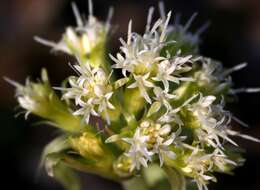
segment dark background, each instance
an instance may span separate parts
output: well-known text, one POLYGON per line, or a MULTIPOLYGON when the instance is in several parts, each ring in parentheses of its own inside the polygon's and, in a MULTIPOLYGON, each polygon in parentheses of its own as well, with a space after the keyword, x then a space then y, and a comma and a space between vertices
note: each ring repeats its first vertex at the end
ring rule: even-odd
MULTIPOLYGON (((66 76, 73 72, 67 64, 70 59, 67 55, 60 54, 54 55, 49 53, 49 49, 33 41, 33 36, 38 35, 53 40, 59 40, 62 33, 67 25, 75 25, 74 19, 69 0, 0 0, 0 76, 7 76, 22 83, 28 74, 33 78, 37 77, 42 67, 47 67, 53 85, 57 86, 66 76)), ((211 21, 211 26, 202 36, 201 50, 202 54, 222 61, 227 68, 243 62, 248 62, 248 67, 242 71, 233 74, 233 79, 237 87, 248 86, 260 86, 260 0, 164 0, 167 11, 172 9, 174 14, 181 13, 181 19, 183 23, 195 12, 200 13, 191 28, 193 32, 207 21, 211 21)), ((13 88, 0 79, 0 119, 0 142, 1 174, 0 187, 4 189, 46 189, 53 190, 63 188, 47 176, 44 171, 37 173, 37 168, 43 146, 56 136, 57 132, 49 126, 32 126, 36 119, 32 116, 25 122, 23 116, 14 119, 16 102, 13 96, 13 88)), ((129 19, 133 18, 133 29, 139 32, 143 31, 149 6, 157 6, 158 1, 154 0, 119 0, 115 1, 101 0, 94 0, 94 14, 101 19, 105 19, 109 5, 114 6, 115 10, 113 21, 118 27, 110 41, 111 52, 118 51, 118 37, 126 37, 127 26, 129 19)), ((219 183, 210 185, 210 190, 228 190, 232 189, 241 190, 260 190, 260 145, 255 143, 242 140, 237 140, 247 151, 246 157, 247 161, 244 166, 235 170, 235 176, 218 175, 219 183)), ((238 96, 240 101, 233 105, 228 106, 236 116, 251 125, 250 129, 244 128, 239 129, 248 134, 260 138, 260 118, 259 114, 260 104, 260 94, 242 94, 238 96)), ((95 176, 83 174, 82 177, 87 189, 93 190, 106 189, 121 189, 118 185, 95 176)), ((87 0, 77 0, 78 8, 87 15, 87 0)))

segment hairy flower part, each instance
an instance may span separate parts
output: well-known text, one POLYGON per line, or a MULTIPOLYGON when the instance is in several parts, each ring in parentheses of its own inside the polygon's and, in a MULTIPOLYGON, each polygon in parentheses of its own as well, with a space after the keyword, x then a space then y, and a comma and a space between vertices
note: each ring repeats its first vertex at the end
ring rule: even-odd
MULTIPOLYGON (((198 54, 199 52, 199 45, 201 40, 200 37, 203 32, 208 28, 209 24, 208 22, 203 25, 198 29, 194 32, 189 31, 190 28, 193 22, 198 14, 194 13, 185 24, 181 24, 180 19, 181 18, 179 14, 176 15, 175 19, 173 24, 170 24, 166 31, 168 40, 173 40, 177 41, 176 46, 169 46, 165 48, 169 53, 173 55, 177 53, 179 50, 183 54, 198 54)), ((166 14, 164 5, 161 1, 159 4, 159 9, 161 17, 164 21, 166 18, 166 14)))
MULTIPOLYGON (((62 37, 62 39, 58 42, 49 41, 35 36, 35 40, 45 45, 53 48, 53 51, 60 51, 68 54, 73 55, 80 59, 84 60, 88 59, 88 56, 96 49, 100 49, 99 46, 103 46, 110 28, 110 22, 112 15, 112 8, 109 12, 108 18, 106 23, 103 23, 97 20, 97 18, 93 16, 93 7, 92 2, 93 1, 89 0, 89 15, 87 20, 84 20, 81 16, 78 9, 74 3, 72 3, 72 8, 76 19, 77 27, 67 27, 65 32, 62 37)), ((97 67, 99 63, 92 62, 91 64, 96 64, 97 67)))
POLYGON ((230 75, 229 77, 230 72, 225 72, 225 71, 221 63, 208 58, 200 58, 200 60, 202 63, 201 69, 197 72, 196 72, 194 77, 196 80, 199 87, 203 87, 207 86, 208 89, 212 91, 213 94, 218 94, 223 92, 226 88, 230 88, 232 84, 232 81, 230 75))
POLYGON ((175 123, 179 126, 183 126, 184 124, 179 115, 179 113, 183 108, 187 107, 190 103, 191 102, 197 97, 197 94, 195 94, 184 102, 183 103, 183 104, 176 108, 172 108, 172 109, 166 111, 163 115, 159 117, 158 122, 163 123, 170 123, 174 122, 175 123))
POLYGON ((220 62, 204 57, 199 57, 197 61, 202 63, 201 64, 201 68, 196 72, 195 71, 194 79, 196 80, 199 87, 207 88, 207 91, 213 94, 218 94, 216 95, 223 94, 223 95, 230 94, 232 95, 243 92, 250 93, 255 93, 260 91, 260 89, 258 88, 243 88, 233 89, 233 84, 232 77, 229 75, 234 72, 238 71, 246 67, 247 65, 246 63, 242 63, 234 66, 235 67, 229 68, 224 68, 222 64, 220 62))
POLYGON ((44 117, 47 113, 50 105, 49 106, 49 101, 51 101, 56 102, 56 98, 54 96, 53 90, 52 89, 49 83, 47 74, 46 70, 43 69, 41 79, 42 81, 38 83, 34 82, 33 82, 28 78, 24 86, 14 81, 7 78, 6 77, 6 81, 16 87, 16 96, 20 106, 24 109, 26 110, 25 118, 27 118, 30 113, 34 113, 44 117))
POLYGON ((124 154, 120 156, 113 165, 113 168, 116 173, 120 176, 125 178, 126 177, 130 177, 132 175, 133 171, 132 166, 133 168, 133 162, 134 160, 130 157, 129 157, 124 154))
MULTIPOLYGON (((111 59, 116 63, 111 67, 118 69, 122 69, 122 73, 125 77, 127 74, 127 72, 133 74, 135 80, 144 77, 147 79, 148 77, 151 78, 157 68, 157 64, 166 58, 160 56, 160 51, 163 46, 165 42, 165 36, 164 32, 159 33, 158 29, 162 24, 167 28, 168 21, 163 24, 162 20, 158 20, 151 29, 149 27, 146 32, 143 36, 132 32, 132 23, 130 20, 129 24, 127 42, 120 38, 122 44, 121 48, 122 54, 118 53, 116 58, 110 55, 111 59)), ((143 88, 139 86, 134 87, 139 87, 140 91, 143 88)), ((170 13, 168 16, 168 20, 170 19, 170 13)), ((149 100, 146 96, 146 100, 150 101, 149 100)))
POLYGON ((165 91, 169 92, 169 81, 174 83, 179 84, 181 80, 182 81, 192 81, 194 80, 190 77, 182 77, 181 75, 182 73, 190 71, 192 68, 185 63, 187 63, 192 62, 191 58, 193 57, 190 55, 189 56, 183 57, 176 56, 173 58, 164 60, 158 64, 158 70, 156 76, 152 78, 152 79, 156 81, 160 81, 163 83, 165 91))
POLYGON ((186 175, 193 178, 197 185, 199 190, 208 190, 207 184, 211 181, 215 182, 218 180, 211 174, 214 172, 228 172, 230 167, 232 166, 233 167, 237 166, 237 163, 229 158, 223 152, 216 149, 211 153, 206 153, 201 149, 197 147, 187 147, 192 150, 190 154, 184 158, 184 163, 187 165, 181 169, 185 174, 186 175))
POLYGON ((132 164, 130 170, 131 173, 134 169, 140 170, 141 169, 141 165, 145 167, 148 167, 147 161, 152 161, 152 157, 153 153, 150 151, 148 149, 147 141, 149 137, 141 134, 141 129, 139 128, 137 128, 135 133, 133 137, 131 138, 124 138, 122 139, 131 145, 131 146, 128 152, 125 153, 126 156, 132 159, 132 164))
POLYGON ((177 98, 177 96, 173 94, 168 93, 166 90, 161 89, 161 88, 156 86, 155 88, 154 86, 153 92, 155 96, 155 97, 152 98, 155 100, 150 107, 150 108, 147 115, 148 117, 153 114, 159 111, 162 106, 164 106, 166 108, 167 112, 171 110, 172 110, 172 105, 171 107, 170 101, 177 98))
POLYGON ((199 144, 204 148, 204 146, 210 146, 221 151, 224 150, 223 143, 228 142, 236 146, 238 146, 229 136, 239 136, 246 139, 258 142, 259 140, 254 138, 247 135, 242 135, 230 129, 231 125, 232 116, 230 112, 223 110, 223 104, 213 104, 216 98, 215 96, 207 96, 203 97, 201 93, 199 99, 196 103, 189 106, 188 110, 191 111, 194 116, 198 122, 198 126, 194 130, 195 135, 199 144))
POLYGON ((141 165, 145 167, 149 166, 147 163, 148 161, 152 162, 152 157, 158 156, 161 167, 164 163, 164 158, 166 157, 170 159, 176 159, 176 154, 171 148, 172 146, 177 147, 181 146, 183 140, 187 137, 183 136, 180 136, 181 132, 181 127, 175 132, 172 131, 171 125, 167 124, 154 123, 153 121, 149 120, 144 120, 136 130, 134 136, 131 138, 123 138, 124 141, 128 142, 131 146, 125 155, 132 159, 132 165, 130 171, 132 171, 135 169, 139 170, 141 165))
POLYGON ((198 148, 194 148, 194 149, 192 152, 184 161, 186 165, 182 170, 185 174, 193 178, 197 185, 199 190, 208 190, 207 184, 211 181, 216 181, 215 177, 211 174, 213 167, 214 163, 211 160, 212 155, 210 154, 205 154, 198 148))
POLYGON ((107 76, 103 69, 99 68, 95 68, 93 69, 87 65, 78 65, 74 66, 78 72, 80 76, 78 77, 74 76, 69 78, 69 83, 71 87, 67 88, 61 88, 61 90, 65 91, 64 96, 63 94, 63 99, 70 99, 74 100, 76 106, 80 107, 76 112, 75 110, 74 115, 82 115, 86 123, 90 122, 89 121, 90 115, 99 116, 104 113, 108 124, 110 124, 110 120, 108 114, 108 109, 115 109, 115 107, 109 102, 113 94, 112 87, 109 83, 109 76, 107 76))
POLYGON ((172 82, 178 84, 182 81, 192 81, 192 77, 183 77, 182 73, 190 71, 192 67, 187 64, 193 62, 191 54, 182 58, 178 53, 176 56, 162 57, 161 55, 161 51, 164 46, 168 44, 172 44, 174 41, 166 41, 167 36, 166 35, 167 28, 171 15, 171 11, 167 16, 166 20, 160 19, 151 27, 151 22, 153 9, 150 9, 147 22, 146 31, 143 36, 132 32, 132 21, 129 22, 127 43, 121 39, 120 40, 122 44, 121 48, 122 54, 118 53, 116 57, 110 56, 115 63, 112 67, 116 69, 122 69, 122 73, 126 78, 128 73, 132 74, 135 82, 127 88, 139 88, 141 94, 147 102, 151 104, 151 99, 147 92, 147 87, 149 88, 153 87, 151 83, 152 80, 156 82, 162 82, 164 86, 164 89, 167 93, 169 90, 169 82, 172 82), (146 83, 147 80, 150 83, 146 83))
POLYGON ((199 100, 188 108, 193 114, 198 121, 198 125, 199 125, 194 131, 198 140, 198 141, 202 146, 206 145, 207 146, 211 146, 215 148, 223 148, 222 144, 224 142, 222 141, 227 141, 235 145, 237 144, 234 141, 229 138, 226 131, 229 126, 230 121, 230 117, 227 118, 223 113, 214 113, 212 109, 212 105, 216 98, 215 96, 207 96, 203 97, 201 93, 199 99, 199 100), (218 117, 215 116, 218 114, 218 117))
POLYGON ((150 73, 145 74, 144 76, 140 75, 134 75, 135 82, 128 86, 127 88, 137 88, 137 86, 140 90, 141 97, 142 95, 146 101, 151 104, 151 99, 148 94, 146 89, 149 88, 151 88, 155 85, 149 81, 148 80, 150 73))

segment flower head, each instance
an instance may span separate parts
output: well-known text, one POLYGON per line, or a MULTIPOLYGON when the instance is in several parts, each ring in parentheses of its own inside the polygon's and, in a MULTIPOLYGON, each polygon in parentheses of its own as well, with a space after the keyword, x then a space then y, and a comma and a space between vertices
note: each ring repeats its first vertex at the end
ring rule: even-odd
POLYGON ((112 87, 109 83, 109 79, 104 70, 100 68, 92 69, 91 67, 87 67, 87 65, 76 65, 75 68, 79 72, 80 76, 78 77, 74 76, 69 78, 69 83, 71 87, 67 88, 61 88, 61 90, 65 91, 64 96, 63 94, 63 99, 74 99, 75 105, 81 108, 73 113, 76 115, 83 115, 87 124, 89 121, 90 115, 98 116, 103 113, 105 114, 105 117, 109 125, 110 121, 107 110, 116 108, 109 102, 113 94, 112 87))
POLYGON ((100 22, 97 18, 93 16, 93 7, 92 0, 89 0, 89 15, 87 20, 83 20, 79 12, 79 11, 74 3, 72 3, 72 8, 76 19, 77 27, 67 27, 64 34, 63 34, 61 39, 57 42, 49 41, 35 36, 35 40, 43 44, 44 45, 52 47, 54 51, 60 51, 74 56, 81 60, 81 61, 92 60, 90 63, 92 66, 97 67, 104 63, 99 60, 100 52, 103 57, 103 53, 107 35, 110 29, 110 22, 113 12, 113 8, 109 12, 107 22, 105 23, 100 22))
POLYGON ((141 132, 140 128, 137 128, 133 138, 124 138, 122 139, 131 145, 131 146, 128 152, 124 154, 126 155, 126 156, 132 159, 132 165, 130 169, 130 171, 132 171, 136 168, 138 171, 141 167, 141 165, 145 167, 148 167, 147 162, 152 160, 151 156, 154 154, 148 150, 147 144, 148 136, 142 135, 141 132))

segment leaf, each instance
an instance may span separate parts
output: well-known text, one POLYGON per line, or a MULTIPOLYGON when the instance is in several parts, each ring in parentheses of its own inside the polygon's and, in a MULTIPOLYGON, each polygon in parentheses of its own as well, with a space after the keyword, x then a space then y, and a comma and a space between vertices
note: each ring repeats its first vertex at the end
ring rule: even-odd
POLYGON ((153 103, 148 111, 147 116, 148 117, 155 113, 155 112, 159 111, 159 110, 161 107, 161 103, 157 101, 153 103))
POLYGON ((44 163, 47 156, 54 153, 59 153, 59 152, 69 148, 70 147, 68 143, 67 142, 67 138, 64 134, 63 136, 60 136, 51 141, 50 143, 46 145, 43 151, 41 158, 40 164, 40 168, 42 167, 44 163))
POLYGON ((154 189, 157 185, 158 184, 162 181, 164 181, 167 177, 165 173, 162 168, 155 164, 153 164, 143 170, 144 177, 147 184, 150 188, 154 189))
POLYGON ((66 165, 62 162, 64 156, 61 152, 70 148, 70 146, 67 141, 67 136, 63 135, 56 138, 48 144, 46 146, 43 151, 41 160, 40 167, 45 166, 46 171, 50 177, 52 177, 62 184, 66 190, 80 190, 80 183, 77 176, 72 169, 71 169, 66 165))
POLYGON ((46 158, 45 165, 48 175, 52 177, 57 180, 60 184, 62 184, 65 189, 68 190, 79 190, 81 189, 80 184, 78 177, 74 171, 61 162, 62 156, 62 155, 54 153, 53 154, 49 154, 46 158))
POLYGON ((135 177, 128 180, 123 181, 122 183, 124 190, 149 190, 149 189, 145 183, 145 181, 141 176, 139 177, 135 177))
POLYGON ((171 190, 186 190, 186 182, 184 177, 178 170, 174 168, 170 168, 165 166, 166 167, 163 167, 168 177, 169 182, 171 186, 171 190))

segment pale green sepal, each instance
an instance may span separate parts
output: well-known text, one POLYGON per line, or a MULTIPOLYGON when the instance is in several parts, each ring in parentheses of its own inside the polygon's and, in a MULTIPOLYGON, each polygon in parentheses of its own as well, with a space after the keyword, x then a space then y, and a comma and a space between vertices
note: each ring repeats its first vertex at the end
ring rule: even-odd
POLYGON ((120 79, 116 81, 115 80, 114 87, 116 89, 117 89, 121 87, 126 84, 129 80, 129 78, 123 78, 121 79, 120 79))
POLYGON ((147 115, 148 117, 157 112, 158 112, 161 107, 161 103, 157 101, 153 103, 148 111, 147 115))

